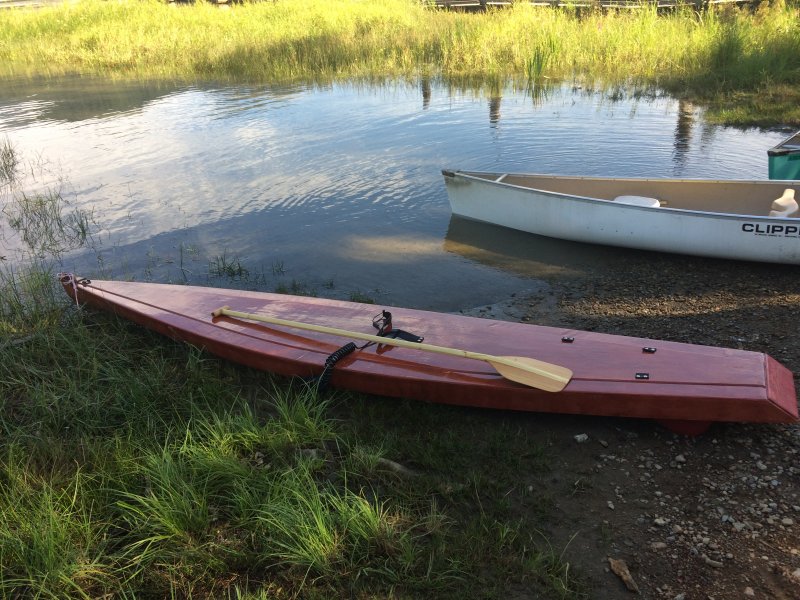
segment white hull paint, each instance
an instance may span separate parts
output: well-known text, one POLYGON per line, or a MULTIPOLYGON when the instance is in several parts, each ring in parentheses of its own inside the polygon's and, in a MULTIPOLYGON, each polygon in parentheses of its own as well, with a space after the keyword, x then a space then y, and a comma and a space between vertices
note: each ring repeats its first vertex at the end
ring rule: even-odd
MULTIPOLYGON (((568 194, 497 181, 503 174, 444 172, 452 213, 459 216, 553 238, 640 249, 720 258, 777 263, 800 264, 800 218, 786 218, 694 210, 665 206, 654 208, 625 204, 606 199, 568 194)), ((696 185, 698 180, 660 180, 660 186, 670 183, 696 185)), ((646 182, 659 180, 613 180, 639 183, 638 192, 647 191, 646 182)), ((800 187, 800 181, 782 181, 781 187, 800 187)), ((740 182, 749 185, 771 185, 776 182, 740 182)), ((708 182, 734 187, 739 182, 708 182)), ((765 198, 775 197, 773 190, 765 190, 765 198)), ((770 203, 764 200, 764 209, 768 214, 770 203)), ((573 178, 586 182, 590 178, 573 178)))

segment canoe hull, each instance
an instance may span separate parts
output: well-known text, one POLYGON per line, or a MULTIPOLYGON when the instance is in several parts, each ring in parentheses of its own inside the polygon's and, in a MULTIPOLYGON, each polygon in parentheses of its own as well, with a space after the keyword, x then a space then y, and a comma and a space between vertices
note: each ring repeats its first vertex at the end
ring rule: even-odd
MULTIPOLYGON (((337 363, 330 383, 335 387, 372 394, 411 398, 430 402, 509 410, 628 417, 706 424, 713 421, 792 422, 797 419, 797 405, 792 374, 769 356, 759 353, 482 319, 391 307, 395 326, 425 337, 425 342, 498 356, 526 356, 571 368, 575 376, 562 392, 550 393, 505 380, 486 362, 408 349, 374 345, 356 351, 337 363)), ((312 377, 321 374, 326 357, 349 341, 345 338, 224 317, 212 318, 212 310, 228 305, 234 310, 373 334, 371 322, 378 310, 374 305, 276 294, 145 283, 96 281, 89 283, 64 282, 64 289, 80 303, 106 310, 172 338, 190 343, 236 363, 287 376, 312 377)))
MULTIPOLYGON (((619 203, 597 198, 572 195, 498 182, 458 172, 445 172, 445 180, 452 211, 455 215, 549 237, 581 242, 719 258, 800 265, 800 219, 684 210, 666 207, 652 208, 619 203)), ((627 180, 633 182, 642 195, 647 195, 648 180, 627 180)), ((689 181, 671 180, 676 186, 689 181)), ((767 212, 770 204, 765 201, 764 208, 767 212)), ((762 182, 746 182, 753 186, 762 182)), ((763 182, 774 187, 775 182, 763 182)), ((670 180, 661 181, 662 187, 670 180)))
POLYGON ((800 131, 793 135, 768 151, 768 167, 769 179, 784 180, 800 180, 800 131))

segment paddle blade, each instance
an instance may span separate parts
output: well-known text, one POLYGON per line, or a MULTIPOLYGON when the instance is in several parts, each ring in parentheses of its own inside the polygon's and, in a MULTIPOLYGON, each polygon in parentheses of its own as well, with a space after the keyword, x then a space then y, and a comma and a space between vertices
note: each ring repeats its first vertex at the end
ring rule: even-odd
POLYGON ((548 392, 558 392, 564 389, 571 379, 573 374, 571 370, 565 367, 525 357, 502 356, 487 361, 506 379, 548 392))

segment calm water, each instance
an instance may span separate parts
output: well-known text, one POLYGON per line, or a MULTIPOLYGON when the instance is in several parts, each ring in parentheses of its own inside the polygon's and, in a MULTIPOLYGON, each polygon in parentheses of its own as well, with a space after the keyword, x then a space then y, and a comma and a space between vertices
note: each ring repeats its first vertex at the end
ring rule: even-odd
POLYGON ((625 259, 626 251, 553 241, 451 218, 441 168, 622 176, 740 178, 767 179, 767 150, 783 139, 786 132, 730 129, 705 124, 701 110, 670 98, 610 98, 600 91, 560 87, 536 101, 510 88, 495 96, 431 85, 296 87, 218 87, 130 84, 73 78, 41 81, 4 81, 0 87, 0 136, 9 138, 26 161, 45 166, 50 175, 39 175, 32 187, 60 179, 67 199, 93 211, 100 228, 96 250, 68 257, 66 266, 85 274, 214 285, 311 290, 322 296, 346 298, 356 291, 382 304, 451 310, 493 302, 520 290, 534 289, 542 273, 572 273, 625 259), (250 273, 245 281, 208 276, 224 264, 241 265, 250 273))

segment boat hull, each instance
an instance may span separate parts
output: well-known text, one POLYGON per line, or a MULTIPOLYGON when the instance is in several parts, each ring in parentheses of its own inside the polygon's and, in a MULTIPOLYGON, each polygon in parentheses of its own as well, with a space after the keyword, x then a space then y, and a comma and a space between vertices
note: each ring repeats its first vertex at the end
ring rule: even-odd
MULTIPOLYGON (((582 242, 709 257, 787 264, 800 264, 800 219, 698 211, 661 207, 656 208, 626 204, 605 199, 567 194, 509 184, 458 172, 445 172, 445 180, 452 211, 455 215, 549 237, 582 242)), ((655 192, 669 184, 669 180, 627 180, 643 195, 661 196, 655 192), (653 188, 655 193, 647 194, 648 188, 653 188)), ((763 182, 774 189, 775 197, 780 195, 775 182, 763 182)), ((696 186, 701 182, 672 180, 674 184, 689 183, 696 186)), ((770 203, 765 201, 764 208, 767 215, 770 203)), ((762 182, 747 182, 751 187, 762 182)), ((737 182, 727 182, 732 187, 737 182)))
MULTIPOLYGON (((509 410, 642 418, 673 422, 686 421, 701 429, 712 421, 791 422, 797 420, 797 404, 792 374, 776 361, 762 353, 652 340, 390 307, 395 326, 425 337, 426 343, 500 356, 525 356, 568 367, 575 375, 562 392, 549 393, 504 379, 486 362, 404 348, 372 345, 350 354, 336 365, 331 380, 333 386, 360 392, 449 404, 509 410)), ((313 377, 320 375, 327 357, 350 340, 336 336, 225 317, 212 317, 211 312, 226 305, 238 311, 373 334, 371 322, 378 310, 374 305, 276 294, 160 284, 100 281, 77 283, 65 277, 63 287, 77 302, 106 310, 172 338, 191 343, 221 357, 251 367, 288 376, 313 377)))
POLYGON ((800 131, 793 135, 768 151, 768 167, 769 179, 780 180, 800 180, 800 131))

